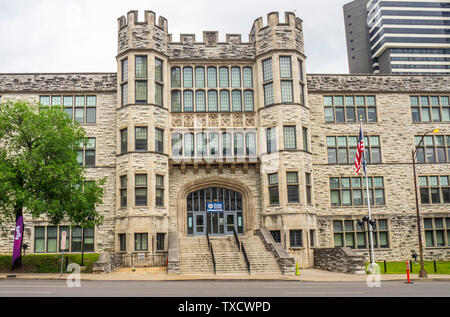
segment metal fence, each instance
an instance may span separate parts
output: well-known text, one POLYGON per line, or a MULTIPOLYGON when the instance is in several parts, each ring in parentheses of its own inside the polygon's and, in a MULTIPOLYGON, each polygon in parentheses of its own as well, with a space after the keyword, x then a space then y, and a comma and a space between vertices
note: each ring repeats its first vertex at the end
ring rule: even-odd
POLYGON ((153 254, 143 253, 135 253, 133 254, 127 254, 122 255, 123 267, 162 267, 167 266, 167 262, 168 254, 166 253, 153 254))

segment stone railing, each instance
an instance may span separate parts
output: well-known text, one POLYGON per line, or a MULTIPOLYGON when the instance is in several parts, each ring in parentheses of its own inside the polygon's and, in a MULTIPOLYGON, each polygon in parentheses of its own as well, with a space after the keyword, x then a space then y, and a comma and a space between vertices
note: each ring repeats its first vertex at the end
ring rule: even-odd
POLYGON ((168 274, 178 274, 180 273, 179 268, 179 256, 178 237, 178 233, 176 232, 169 232, 169 236, 168 257, 168 274))
POLYGON ((357 255, 352 249, 345 247, 338 247, 334 248, 318 248, 314 249, 314 268, 336 272, 355 274, 365 274, 365 264, 364 257, 357 255))
POLYGON ((282 274, 289 275, 295 274, 295 259, 289 256, 289 255, 280 243, 275 242, 272 236, 268 230, 264 228, 256 229, 255 233, 260 236, 264 244, 268 250, 272 252, 276 259, 280 267, 282 274))

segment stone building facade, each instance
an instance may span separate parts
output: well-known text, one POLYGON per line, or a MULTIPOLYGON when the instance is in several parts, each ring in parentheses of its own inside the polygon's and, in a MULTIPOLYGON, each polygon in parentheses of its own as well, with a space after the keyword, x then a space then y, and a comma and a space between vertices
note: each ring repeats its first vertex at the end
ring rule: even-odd
MULTIPOLYGON (((277 12, 268 13, 266 26, 260 17, 252 25, 248 43, 242 41, 241 35, 227 34, 225 43, 218 42, 218 32, 203 32, 203 41, 197 42, 194 34, 181 34, 177 43, 169 33, 167 20, 146 10, 144 22, 137 21, 137 11, 132 11, 118 19, 117 73, 47 74, 0 74, 0 100, 25 100, 46 105, 59 105, 85 128, 87 136, 92 139, 90 146, 79 151, 80 164, 86 165, 86 175, 93 179, 107 177, 105 196, 98 210, 104 217, 104 223, 82 237, 78 228, 71 228, 68 240, 71 252, 79 252, 79 243, 83 237, 90 252, 112 251, 126 253, 165 253, 169 248, 168 233, 177 232, 180 239, 210 234, 219 236, 233 234, 233 227, 241 236, 253 235, 256 230, 265 228, 302 267, 313 267, 313 249, 345 246, 353 248, 357 254, 368 257, 367 227, 359 228, 356 221, 367 215, 364 178, 352 170, 360 124, 356 118, 363 115, 371 192, 373 196, 372 214, 376 222, 376 260, 406 260, 418 246, 411 151, 418 143, 418 137, 436 128, 440 129, 439 134, 428 134, 418 152, 422 164, 417 164, 425 255, 429 259, 450 259, 450 105, 450 76, 325 75, 307 74, 301 19, 287 11, 282 23, 277 12), (207 204, 216 202, 223 210, 212 213, 207 204)), ((40 253, 58 252, 60 230, 69 223, 54 227, 44 219, 29 219, 25 223, 25 240, 31 252, 40 253)), ((12 226, 0 234, 0 252, 9 253, 12 248, 12 226)))

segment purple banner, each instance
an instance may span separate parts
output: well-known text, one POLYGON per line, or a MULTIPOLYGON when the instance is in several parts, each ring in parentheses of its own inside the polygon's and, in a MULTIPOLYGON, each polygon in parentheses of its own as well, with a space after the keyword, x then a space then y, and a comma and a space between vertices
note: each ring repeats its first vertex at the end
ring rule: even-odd
POLYGON ((21 215, 17 220, 15 228, 14 243, 13 255, 12 262, 13 267, 15 262, 21 255, 21 250, 23 231, 23 218, 21 215))

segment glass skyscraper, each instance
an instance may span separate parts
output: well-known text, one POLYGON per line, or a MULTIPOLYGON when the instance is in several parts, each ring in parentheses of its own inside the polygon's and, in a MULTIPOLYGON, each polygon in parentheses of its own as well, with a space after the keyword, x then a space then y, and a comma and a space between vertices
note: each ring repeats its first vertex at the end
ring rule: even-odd
POLYGON ((429 0, 415 1, 400 0, 396 1, 364 0, 356 0, 344 6, 344 13, 350 73, 415 74, 450 74, 450 2, 429 0))

